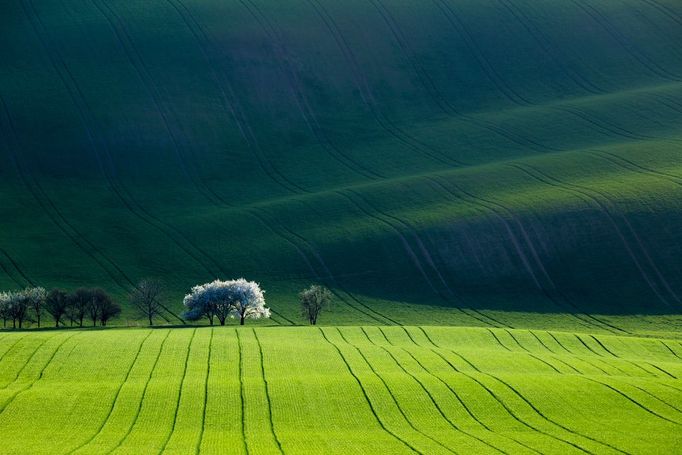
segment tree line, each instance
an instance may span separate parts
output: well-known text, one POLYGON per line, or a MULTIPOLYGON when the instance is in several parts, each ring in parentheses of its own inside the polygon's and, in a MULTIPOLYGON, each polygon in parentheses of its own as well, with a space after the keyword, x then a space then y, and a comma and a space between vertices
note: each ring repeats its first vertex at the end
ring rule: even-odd
POLYGON ((3 327, 7 327, 10 320, 13 328, 21 328, 27 323, 36 323, 40 328, 42 316, 45 312, 50 315, 56 327, 63 325, 68 321, 71 326, 77 325, 82 328, 85 320, 90 319, 93 326, 99 325, 104 326, 112 319, 121 313, 121 307, 102 288, 79 288, 70 293, 60 289, 53 289, 48 292, 43 287, 30 287, 23 290, 4 292, 0 292, 0 316, 3 321, 3 327))
MULTIPOLYGON (((5 329, 11 321, 11 328, 22 328, 27 324, 36 323, 40 328, 42 316, 48 314, 56 327, 67 325, 82 327, 88 319, 94 326, 106 326, 109 321, 120 315, 122 308, 103 288, 79 288, 72 292, 59 289, 46 290, 41 287, 29 287, 18 291, 0 292, 0 315, 5 329)), ((227 318, 238 319, 241 326, 248 319, 270 318, 270 310, 265 304, 264 292, 256 282, 240 279, 224 281, 218 280, 193 287, 183 300, 185 310, 183 317, 190 321, 197 321, 205 318, 211 326, 217 320, 220 325, 225 325, 227 318)), ((152 326, 156 317, 163 317, 163 312, 168 311, 163 303, 166 288, 161 281, 144 278, 130 292, 128 297, 131 307, 152 326)), ((311 325, 315 325, 322 311, 330 306, 333 294, 326 287, 313 285, 299 293, 299 298, 301 314, 311 325)))

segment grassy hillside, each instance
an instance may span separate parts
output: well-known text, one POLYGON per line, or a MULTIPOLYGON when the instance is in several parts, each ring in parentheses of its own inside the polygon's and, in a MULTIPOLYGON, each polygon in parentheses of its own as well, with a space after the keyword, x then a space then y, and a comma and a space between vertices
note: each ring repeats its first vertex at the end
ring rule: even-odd
MULTIPOLYGON (((241 276, 263 283, 280 324, 296 320, 295 291, 312 281, 323 282, 338 292, 341 303, 327 321, 338 323, 444 323, 521 325, 528 312, 611 314, 610 325, 622 314, 677 314, 682 306, 682 34, 682 7, 675 0, 362 0, 106 0, 6 0, 0 6, 0 287, 101 285, 120 296, 142 276, 163 276, 177 298, 196 282, 241 276)), ((604 323, 580 315, 576 324, 604 327, 604 323)))
POLYGON ((680 447, 682 350, 680 340, 591 335, 584 333, 436 327, 373 327, 328 328, 224 328, 82 331, 22 334, 13 332, 0 338, 0 451, 14 454, 161 453, 424 453, 674 453, 680 447))

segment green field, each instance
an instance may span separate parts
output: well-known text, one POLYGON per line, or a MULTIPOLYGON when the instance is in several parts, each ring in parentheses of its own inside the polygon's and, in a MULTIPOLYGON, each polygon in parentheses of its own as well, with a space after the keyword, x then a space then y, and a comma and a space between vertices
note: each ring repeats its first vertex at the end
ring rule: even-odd
POLYGON ((682 451, 682 50, 682 3, 678 0, 0 0, 0 289, 103 287, 124 307, 111 329, 0 330, 0 454, 271 453, 506 453, 673 454, 682 451), (195 284, 241 277, 261 283, 273 318, 230 327, 182 326, 182 298, 195 284), (168 288, 163 311, 152 330, 128 302, 128 293, 143 278, 160 278, 168 288), (333 290, 335 303, 320 316, 321 328, 303 326, 296 293, 315 282, 333 290))
POLYGON ((10 454, 111 453, 339 453, 559 453, 677 453, 682 443, 682 342, 678 339, 646 338, 549 331, 438 327, 250 328, 124 329, 4 334, 0 340, 0 451, 10 454))

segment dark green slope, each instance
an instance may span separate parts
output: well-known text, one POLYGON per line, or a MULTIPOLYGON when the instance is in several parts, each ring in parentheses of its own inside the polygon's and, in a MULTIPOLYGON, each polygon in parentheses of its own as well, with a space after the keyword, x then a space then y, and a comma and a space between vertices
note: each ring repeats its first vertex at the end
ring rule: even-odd
POLYGON ((472 323, 489 323, 503 309, 546 313, 677 314, 682 307, 682 8, 671 0, 572 0, 563 2, 514 0, 275 1, 155 0, 7 0, 0 7, 0 288, 18 287, 30 282, 51 286, 103 285, 120 295, 142 276, 163 276, 179 296, 193 284, 216 277, 245 276, 263 282, 282 323, 295 318, 294 291, 312 280, 335 287, 344 302, 334 320, 366 322, 450 321, 450 314, 472 323), (425 303, 432 313, 419 314, 425 303))

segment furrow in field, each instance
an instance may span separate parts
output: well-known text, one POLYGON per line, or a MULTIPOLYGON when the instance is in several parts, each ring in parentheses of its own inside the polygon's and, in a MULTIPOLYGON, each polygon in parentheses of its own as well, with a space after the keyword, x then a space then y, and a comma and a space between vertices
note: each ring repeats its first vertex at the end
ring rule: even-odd
MULTIPOLYGON (((0 95, 0 104, 2 104, 4 115, 7 119, 10 132, 2 135, 10 142, 10 150, 12 154, 12 159, 19 171, 22 181, 43 211, 57 228, 87 256, 91 258, 112 280, 114 284, 127 291, 130 283, 123 279, 112 269, 111 265, 98 249, 94 248, 60 211, 48 194, 42 187, 38 179, 33 175, 26 172, 21 156, 18 136, 7 105, 0 95)), ((31 17, 26 7, 25 10, 27 16, 31 17)))
MULTIPOLYGON (((407 220, 396 217, 387 212, 383 211, 356 192, 348 190, 364 203, 371 208, 372 213, 376 213, 378 217, 382 219, 384 223, 390 226, 397 232, 402 232, 403 228, 416 243, 417 249, 428 266, 436 276, 438 281, 445 289, 444 297, 448 300, 453 301, 458 301, 457 294, 450 288, 439 267, 422 240, 417 229, 414 228, 407 220)), ((485 314, 478 310, 470 308, 466 310, 460 301, 460 306, 455 306, 460 312, 485 324, 497 324, 501 326, 506 326, 506 324, 495 319, 490 316, 485 314), (468 312, 476 313, 475 316, 468 312)))
POLYGON ((192 150, 186 150, 188 141, 178 136, 182 129, 172 127, 173 116, 169 109, 164 108, 163 95, 161 89, 154 79, 128 30, 126 23, 108 3, 97 0, 90 0, 95 7, 106 20, 122 49, 153 102, 154 108, 162 120, 165 130, 173 145, 173 150, 183 173, 192 186, 209 201, 220 204, 220 200, 217 196, 196 174, 196 170, 187 156, 187 152, 192 150))
POLYGON ((526 352, 526 354, 538 361, 542 363, 554 371, 559 374, 565 374, 562 372, 553 365, 534 354, 523 345, 514 335, 510 330, 504 330, 512 339, 522 350, 526 352))
POLYGON ((192 335, 187 346, 182 375, 178 389, 177 396, 175 402, 175 408, 172 413, 173 417, 170 429, 159 451, 159 454, 163 453, 166 449, 176 428, 178 417, 183 396, 183 390, 185 387, 185 381, 187 374, 188 367, 192 350, 192 346, 197 332, 197 328, 193 328, 192 335))
POLYGON ((35 282, 34 282, 29 278, 18 264, 16 260, 9 255, 6 250, 0 248, 0 255, 4 256, 8 260, 11 265, 13 270, 17 273, 20 278, 21 279, 17 279, 15 275, 9 271, 4 264, 0 262, 0 266, 11 279, 18 285, 23 287, 24 285, 35 286, 35 282))
POLYGON ((518 4, 511 0, 497 0, 519 23, 533 39, 538 46, 542 49, 544 54, 568 77, 578 86, 589 93, 596 94, 606 93, 604 89, 599 87, 588 79, 584 77, 578 72, 573 70, 568 66, 563 63, 563 56, 557 57, 561 53, 558 47, 548 45, 551 41, 534 23, 523 11, 518 4))
POLYGON ((208 343, 208 349, 206 369, 203 391, 203 399, 201 417, 201 424, 199 430, 195 452, 200 455, 204 436, 205 428, 207 424, 206 413, 207 415, 207 405, 209 389, 209 380, 211 373, 211 364, 213 360, 212 353, 213 348, 214 328, 210 328, 210 335, 208 343))
POLYGON ((267 405, 269 418, 273 436, 278 448, 281 453, 284 453, 279 435, 278 436, 273 415, 273 406, 271 396, 270 386, 265 369, 264 362, 264 355, 261 342, 255 329, 251 329, 257 345, 260 363, 260 368, 262 375, 262 379, 265 386, 265 394, 267 405))
MULTIPOLYGON (((268 229, 293 247, 302 259, 310 271, 312 276, 321 283, 329 286, 337 297, 350 308, 362 314, 379 323, 391 322, 396 323, 382 314, 361 303, 358 299, 353 298, 351 294, 339 286, 334 277, 319 253, 313 245, 306 239, 302 236, 289 229, 282 223, 273 223, 269 221, 261 214, 265 211, 254 206, 246 211, 249 213, 268 229), (352 304, 339 293, 339 291, 345 293, 366 309, 359 308, 352 304), (316 265, 311 262, 310 257, 306 252, 306 249, 316 261, 316 265), (324 270, 325 274, 323 275, 318 271, 318 267, 324 270)), ((294 326, 295 322, 284 318, 294 326)))
MULTIPOLYGON (((380 211, 370 204, 357 192, 349 189, 344 192, 339 190, 337 193, 349 201, 357 208, 366 215, 376 220, 387 227, 392 231, 396 233, 407 255, 421 275, 426 283, 433 293, 446 302, 451 302, 456 296, 449 288, 427 252, 421 240, 416 232, 402 221, 399 223, 408 228, 420 247, 419 251, 429 256, 425 258, 427 262, 435 272, 446 289, 445 292, 437 287, 432 281, 417 253, 403 233, 401 229, 392 222, 386 219, 389 216, 380 211), (352 194, 355 197, 351 197, 348 193, 352 194), (359 199, 362 203, 358 202, 359 199)), ((468 312, 461 306, 456 305, 453 307, 463 314, 480 322, 485 325, 497 324, 500 325, 506 325, 491 317, 473 309, 471 311, 477 314, 472 314, 468 312)))
POLYGON ((643 52, 633 43, 631 42, 613 26, 608 18, 594 6, 582 0, 570 0, 574 4, 607 32, 612 38, 615 41, 645 68, 653 74, 665 79, 675 81, 681 81, 682 79, 677 75, 662 67, 643 52))
MULTIPOLYGON (((454 388, 435 371, 424 365, 425 359, 420 360, 417 358, 422 352, 413 353, 403 347, 397 346, 389 340, 383 328, 378 327, 384 338, 390 345, 400 349, 416 362, 426 373, 444 385, 457 400, 469 416, 487 431, 490 437, 503 438, 513 442, 535 453, 542 453, 534 448, 516 438, 507 435, 502 432, 497 432, 483 421, 475 416, 474 412, 470 408, 460 396, 454 388)), ((407 336, 413 345, 420 350, 425 348, 417 342, 409 331, 403 325, 401 329, 407 336)), ((514 451, 518 451, 518 447, 514 447, 514 451)))
POLYGON ((392 408, 398 411, 399 416, 398 421, 402 424, 407 424, 410 433, 414 433, 414 435, 423 438, 431 444, 435 444, 435 447, 439 447, 438 452, 444 451, 450 453, 455 453, 454 451, 443 444, 443 442, 438 440, 416 426, 419 422, 416 423, 408 416, 396 397, 396 394, 387 383, 385 378, 376 371, 365 354, 356 346, 348 341, 339 328, 335 328, 338 334, 344 344, 351 348, 362 358, 363 364, 367 366, 368 370, 374 378, 379 379, 377 385, 381 383, 381 388, 386 392, 386 396, 393 405, 392 408))
MULTIPOLYGON (((36 376, 17 390, 10 394, 9 399, 4 399, 0 407, 0 417, 4 414, 7 409, 19 396, 33 388, 36 383, 43 378, 45 371, 49 367, 59 351, 65 343, 78 334, 77 332, 69 335, 62 336, 63 339, 55 348, 36 376)), ((29 360, 27 360, 26 365, 34 366, 31 364, 35 354, 39 350, 36 350, 29 360)), ((58 336, 53 336, 46 340, 52 340, 58 336)))
POLYGON ((613 386, 590 377, 584 377, 584 379, 601 385, 607 388, 635 405, 639 408, 652 415, 658 418, 678 426, 682 426, 682 423, 672 420, 652 410, 646 406, 625 393, 613 386))
MULTIPOLYGON (((307 246, 322 268, 325 270, 326 276, 330 279, 333 286, 332 292, 348 305, 382 324, 386 324, 386 320, 389 325, 400 325, 399 322, 374 309, 363 302, 357 297, 338 283, 336 277, 331 271, 327 265, 318 249, 308 240, 304 237, 296 232, 288 228, 283 223, 282 228, 288 231, 292 236, 296 237, 307 246), (339 290, 356 304, 361 306, 364 310, 359 309, 353 305, 351 305, 340 295, 334 291, 339 290), (377 315, 382 319, 376 319, 377 315), (367 313, 368 310, 371 314, 367 313)), ((312 205, 308 204, 304 201, 299 202, 307 207, 316 212, 316 208, 312 205)))
POLYGON ((452 350, 443 348, 436 344, 422 327, 417 327, 424 335, 428 341, 435 349, 429 349, 440 358, 454 371, 461 374, 480 386, 486 393, 506 411, 506 413, 521 425, 541 435, 551 439, 563 445, 563 452, 567 449, 566 445, 581 452, 591 453, 581 446, 564 438, 543 430, 537 424, 528 422, 524 419, 513 409, 510 406, 501 395, 474 375, 459 369, 446 357, 438 351, 444 349, 454 354, 459 358, 473 370, 479 374, 483 374, 472 364, 468 360, 452 350))
POLYGON ((353 73, 353 79, 361 99, 379 126, 390 136, 409 148, 428 157, 441 164, 448 166, 453 164, 452 158, 419 140, 400 128, 387 117, 381 110, 368 81, 362 70, 346 38, 337 23, 331 15, 318 0, 307 0, 329 31, 353 73))
POLYGON ((158 352, 146 378, 145 377, 144 385, 141 391, 139 398, 136 400, 137 404, 133 417, 129 424, 125 433, 120 436, 110 449, 105 452, 109 454, 122 447, 131 434, 138 421, 147 393, 148 388, 158 364, 166 343, 172 330, 167 330, 159 346, 158 352))
MULTIPOLYGON (((6 265, 2 262, 0 262, 0 268, 10 280, 14 282, 17 286, 22 287, 24 286, 24 281, 21 280, 17 278, 14 274, 10 273, 10 272, 6 265)), ((0 255, 1 255, 5 252, 2 250, 0 250, 0 255)))
POLYGON ((643 1, 661 12, 669 18, 680 25, 682 25, 682 16, 677 14, 668 7, 659 2, 655 0, 643 0, 643 1))
POLYGON ((674 351, 670 346, 663 341, 661 340, 660 342, 672 355, 681 360, 682 360, 682 356, 681 356, 674 351))
MULTIPOLYGON (((617 222, 616 217, 611 211, 606 203, 591 193, 598 193, 601 198, 606 198, 603 194, 574 184, 567 183, 547 174, 532 166, 525 164, 516 163, 508 165, 521 171, 535 180, 577 196, 590 205, 597 208, 608 220, 643 279, 661 303, 668 307, 673 306, 663 294, 664 289, 675 299, 675 294, 662 276, 653 262, 647 252, 637 250, 644 249, 642 243, 636 241, 638 248, 628 238, 617 222), (643 254, 653 268, 654 272, 645 270, 646 263, 639 258, 637 253, 643 254), (661 284, 657 282, 656 277, 663 280, 661 284)), ((638 238, 632 227, 627 221, 624 214, 620 216, 632 235, 638 238)))
MULTIPOLYGON (((86 129, 91 146, 102 166, 99 150, 96 146, 95 135, 89 125, 87 111, 88 107, 84 97, 72 73, 69 69, 58 50, 50 46, 51 41, 48 36, 47 30, 34 5, 32 0, 23 0, 21 3, 23 10, 30 22, 33 30, 40 41, 43 48, 47 54, 53 68, 67 90, 86 129)), ((99 255, 114 268, 119 277, 115 277, 107 267, 107 272, 124 290, 127 286, 121 283, 121 278, 130 285, 134 284, 121 268, 86 239, 63 217, 48 197, 46 193, 41 191, 65 224, 69 225, 76 235, 92 248, 86 252, 94 258, 92 251, 99 251, 99 255)), ((130 206, 119 193, 117 193, 126 207, 130 209, 130 206)))
POLYGON ((14 373, 14 377, 12 378, 0 388, 0 391, 4 390, 8 388, 19 380, 19 377, 26 368, 30 366, 33 359, 40 349, 42 347, 51 339, 58 335, 53 334, 49 337, 44 337, 42 341, 33 349, 27 359, 22 361, 17 365, 21 365, 19 369, 14 373))
POLYGON ((240 343, 235 330, 221 329, 211 329, 213 338, 210 348, 210 374, 207 380, 207 391, 205 415, 201 445, 198 452, 202 454, 248 453, 247 441, 245 437, 243 415, 243 398, 242 361, 240 349, 240 343))
POLYGON ((282 446, 276 432, 272 414, 272 405, 264 373, 261 353, 258 341, 254 332, 235 329, 240 353, 242 388, 242 398, 244 429, 244 435, 248 452, 262 453, 267 452, 276 452, 283 453, 282 446))
MULTIPOLYGON (((558 151, 558 149, 539 143, 532 139, 510 131, 493 122, 463 114, 460 110, 453 106, 441 92, 428 73, 419 62, 415 54, 410 48, 405 37, 400 28, 398 23, 392 16, 385 4, 379 0, 372 0, 371 2, 389 28, 394 39, 419 80, 420 84, 435 104, 445 114, 454 118, 501 136, 518 145, 531 148, 536 151, 558 151)), ((450 8, 449 13, 454 14, 450 8)))
POLYGON ((601 451, 605 447, 620 453, 627 453, 607 442, 595 438, 583 433, 578 432, 561 423, 545 414, 537 407, 523 394, 508 382, 499 377, 482 371, 478 368, 469 360, 461 354, 451 349, 443 348, 437 345, 428 335, 424 329, 419 327, 433 346, 439 349, 443 349, 451 353, 471 367, 478 373, 500 384, 529 407, 534 413, 553 428, 557 428, 570 435, 572 439, 577 439, 580 443, 562 439, 565 442, 582 451, 594 453, 584 446, 584 439, 596 444, 601 447, 601 451))
POLYGON ((331 157, 343 166, 360 176, 371 179, 380 179, 384 177, 346 154, 332 142, 319 123, 312 107, 306 96, 300 80, 296 71, 291 63, 291 57, 283 39, 281 30, 266 16, 253 0, 239 0, 258 23, 273 44, 279 68, 285 76, 293 98, 304 121, 308 128, 331 157))
POLYGON ((504 79, 490 62, 476 42, 468 28, 447 0, 432 0, 444 15, 452 27, 463 40, 476 60, 487 79, 492 82, 498 91, 510 102, 515 105, 530 105, 530 102, 507 85, 504 79))
MULTIPOLYGON (((185 253, 207 271, 210 276, 214 277, 218 275, 215 269, 220 270, 220 266, 216 260, 191 241, 181 232, 168 223, 153 215, 142 206, 132 195, 123 184, 118 181, 112 155, 106 142, 102 137, 98 137, 95 133, 97 129, 91 107, 80 89, 74 76, 69 70, 59 51, 55 49, 48 49, 58 64, 53 65, 58 72, 61 67, 66 74, 62 78, 80 115, 88 136, 90 147, 97 159, 100 169, 106 180, 110 189, 122 203, 129 212, 153 228, 161 232, 181 249, 185 253)), ((46 35, 48 31, 44 30, 42 34, 46 35)))
POLYGON ((133 359, 129 366, 123 379, 117 388, 107 414, 100 425, 92 436, 81 444, 70 450, 68 453, 72 454, 80 450, 85 448, 93 442, 102 432, 104 428, 110 420, 118 402, 118 399, 122 389, 127 382, 133 369, 134 368, 147 340, 153 332, 150 330, 140 343, 133 359))
POLYGON ((201 434, 205 423, 204 414, 205 410, 204 403, 206 398, 205 389, 207 382, 207 372, 210 367, 209 351, 213 330, 213 328, 196 329, 188 346, 188 354, 186 358, 186 364, 180 384, 177 403, 174 414, 172 425, 164 446, 160 449, 159 453, 168 454, 179 454, 196 453, 200 447, 201 434))
POLYGON ((367 390, 365 386, 351 366, 349 362, 337 344, 333 343, 327 336, 323 329, 319 328, 322 337, 338 354, 346 369, 356 382, 371 412, 381 429, 399 442, 412 452, 417 453, 422 453, 415 448, 412 444, 402 438, 387 427, 385 423, 379 415, 375 406, 370 398, 367 390))
POLYGON ((554 305, 558 308, 562 306, 568 306, 570 315, 587 327, 591 327, 609 331, 625 332, 624 330, 614 325, 583 311, 562 293, 558 291, 541 258, 530 236, 521 221, 514 215, 513 211, 501 204, 478 196, 449 181, 449 186, 454 186, 458 191, 454 191, 437 178, 433 177, 424 177, 450 195, 464 202, 472 207, 481 208, 490 213, 503 225, 512 242, 513 247, 529 276, 538 290, 554 305), (509 219, 518 227, 521 234, 519 238, 509 219), (530 252, 530 256, 525 253, 526 245, 530 252), (540 278, 546 284, 541 283, 540 278), (555 297, 553 293, 559 294, 555 297))
MULTIPOLYGON (((389 385, 388 381, 392 379, 388 372, 382 370, 382 375, 368 358, 368 354, 355 344, 350 341, 338 327, 337 330, 343 342, 355 349, 375 376, 380 380, 403 418, 409 425, 413 429, 421 435, 436 443, 437 445, 451 453, 456 453, 446 444, 459 445, 449 440, 442 440, 445 436, 442 432, 438 430, 432 422, 429 426, 429 432, 420 428, 421 419, 414 417, 409 417, 415 413, 408 402, 401 404, 399 399, 401 392, 398 387, 389 385)), ((438 410, 438 406, 434 404, 432 396, 424 389, 422 389, 430 400, 436 410, 438 410)), ((424 387, 420 382, 413 378, 420 386, 424 387)), ((413 391, 410 395, 414 395, 413 391)), ((443 418, 442 414, 438 413, 443 418)))
MULTIPOLYGON (((588 335, 593 340, 605 351, 610 355, 615 358, 632 366, 648 374, 651 374, 651 372, 644 368, 636 362, 625 359, 615 353, 611 350, 598 338, 594 335, 588 335)), ((663 369, 648 361, 644 360, 642 362, 647 365, 654 368, 668 376, 673 379, 677 379, 677 377, 663 369)))
POLYGON ((616 154, 602 150, 593 150, 592 154, 601 158, 609 161, 620 168, 625 169, 645 175, 651 175, 660 179, 669 181, 679 186, 682 186, 682 178, 677 176, 650 168, 642 165, 616 154))
POLYGON ((236 93, 231 83, 221 70, 212 53, 220 54, 221 50, 208 30, 202 26, 182 0, 167 0, 181 17, 195 38, 208 65, 216 84, 220 91, 220 99, 222 107, 232 116, 247 146, 254 151, 259 168, 274 182, 289 192, 294 194, 307 191, 287 179, 267 158, 259 143, 243 107, 237 98, 236 93))
MULTIPOLYGON (((452 429, 477 441, 492 450, 503 453, 509 453, 493 445, 484 439, 477 436, 470 431, 468 431, 458 424, 445 412, 446 405, 440 403, 441 400, 437 399, 437 392, 428 387, 423 379, 408 370, 402 362, 387 348, 374 342, 363 326, 360 329, 366 338, 371 344, 387 354, 392 360, 395 365, 406 375, 412 378, 418 384, 420 388, 429 398, 429 400, 438 412, 443 420, 445 420, 452 429)), ((417 362, 417 363, 430 377, 437 378, 431 374, 417 362)), ((440 381, 452 394, 452 388, 440 381)), ((381 330, 383 337, 387 338, 380 327, 377 330, 381 330)), ((359 345, 355 345, 356 349, 360 349, 359 345)), ((479 423, 478 419, 473 418, 479 423)))

